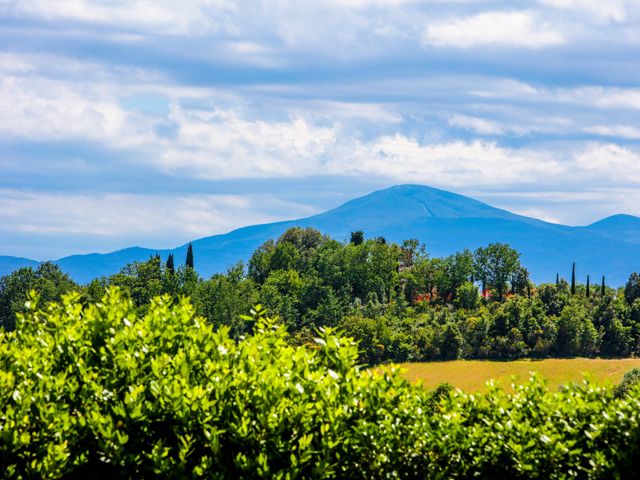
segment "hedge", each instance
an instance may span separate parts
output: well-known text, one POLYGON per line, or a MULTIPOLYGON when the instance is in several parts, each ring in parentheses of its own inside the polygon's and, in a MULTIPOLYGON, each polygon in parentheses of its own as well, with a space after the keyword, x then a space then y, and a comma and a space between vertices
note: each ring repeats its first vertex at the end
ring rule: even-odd
POLYGON ((253 334, 235 342, 225 327, 217 330, 196 315, 187 299, 174 303, 167 297, 155 298, 143 318, 135 313, 133 305, 114 288, 99 303, 86 305, 79 294, 66 295, 61 302, 40 307, 36 296, 32 296, 28 312, 18 318, 15 332, 0 332, 0 470, 4 478, 467 478, 629 478, 640 463, 640 390, 634 386, 624 397, 587 381, 551 393, 536 376, 510 394, 494 386, 486 394, 472 395, 441 389, 436 395, 403 380, 396 369, 376 371, 357 366, 357 344, 327 328, 319 332, 315 347, 291 347, 284 327, 257 307, 248 318, 253 334))

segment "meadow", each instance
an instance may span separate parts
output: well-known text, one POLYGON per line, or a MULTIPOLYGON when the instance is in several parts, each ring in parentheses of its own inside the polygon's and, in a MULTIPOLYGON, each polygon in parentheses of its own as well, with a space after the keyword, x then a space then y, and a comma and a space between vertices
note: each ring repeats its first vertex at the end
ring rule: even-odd
POLYGON ((404 363, 399 365, 405 378, 413 382, 421 382, 425 388, 434 388, 445 382, 468 393, 486 391, 486 382, 492 379, 508 390, 513 382, 512 377, 516 376, 516 382, 520 383, 528 380, 532 372, 536 372, 546 379, 551 390, 562 384, 582 382, 586 375, 604 385, 615 385, 621 380, 625 372, 640 366, 640 358, 605 359, 579 358, 557 359, 501 361, 464 360, 437 362, 404 363))

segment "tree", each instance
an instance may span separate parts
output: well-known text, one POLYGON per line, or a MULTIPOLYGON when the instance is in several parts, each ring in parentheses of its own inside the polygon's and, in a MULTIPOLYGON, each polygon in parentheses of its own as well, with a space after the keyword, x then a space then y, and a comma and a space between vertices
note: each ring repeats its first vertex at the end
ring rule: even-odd
POLYGON ((625 327, 621 321, 617 318, 615 318, 605 326, 602 339, 601 353, 606 356, 612 356, 619 357, 628 356, 630 352, 631 342, 631 336, 630 327, 625 327))
POLYGON ((417 255, 424 254, 424 247, 420 250, 420 244, 417 239, 413 238, 414 239, 407 239, 402 242, 401 251, 402 249, 402 261, 404 264, 404 266, 411 267, 414 265, 415 260, 417 255))
POLYGON ((465 249, 464 251, 458 252, 443 259, 440 265, 441 274, 437 276, 436 286, 439 294, 445 301, 455 300, 456 295, 459 287, 463 284, 471 281, 474 273, 473 255, 470 251, 465 249))
POLYGON ((640 297, 640 275, 634 271, 630 276, 625 286, 624 293, 625 299, 629 305, 632 305, 635 300, 640 297))
POLYGON ((131 299, 137 307, 143 310, 147 308, 150 301, 153 297, 161 295, 163 293, 166 277, 163 273, 161 260, 159 256, 154 255, 144 262, 134 262, 125 266, 117 273, 108 278, 109 285, 121 288, 131 299))
POLYGON ((362 244, 364 241, 364 232, 360 230, 352 232, 351 231, 350 243, 357 246, 362 244))
POLYGON ((559 274, 558 272, 556 275, 556 283, 555 281, 556 286, 559 286, 560 281, 559 274))
POLYGON ((189 243, 186 256, 186 262, 185 264, 187 268, 189 268, 193 269, 194 267, 194 259, 193 248, 191 243, 189 243))
POLYGON ((249 261, 248 268, 248 276, 253 279, 257 283, 262 284, 268 278, 271 268, 271 260, 275 247, 275 242, 270 239, 264 243, 257 249, 253 253, 249 261))
POLYGON ((508 245, 501 243, 493 243, 485 247, 480 247, 474 253, 474 268, 477 278, 488 287, 493 289, 497 292, 499 300, 502 300, 508 286, 509 281, 521 266, 519 258, 519 253, 508 245))
POLYGON ((606 292, 605 280, 605 276, 603 274, 602 278, 601 291, 601 296, 604 297, 606 292))
POLYGON ((0 325, 8 330, 13 330, 17 314, 25 311, 25 303, 31 290, 35 290, 39 296, 41 304, 59 300, 63 294, 78 289, 78 285, 53 262, 43 262, 35 269, 29 267, 21 268, 7 275, 0 278, 0 325))
POLYGON ((175 273, 174 257, 172 253, 170 254, 169 255, 166 264, 167 271, 172 275, 175 273))
POLYGON ((457 288, 454 304, 456 307, 471 310, 476 308, 478 304, 480 299, 478 289, 474 283, 470 282, 465 282, 457 288))
POLYGON ((457 325, 453 323, 448 323, 446 326, 442 335, 440 350, 442 358, 446 360, 455 360, 460 358, 462 352, 464 341, 463 337, 457 325))
POLYGON ((576 265, 574 261, 572 268, 571 287, 571 295, 575 295, 576 291, 576 265))
POLYGON ((525 267, 521 267, 516 270, 512 276, 511 280, 512 292, 515 294, 524 295, 525 291, 530 298, 529 271, 525 267))

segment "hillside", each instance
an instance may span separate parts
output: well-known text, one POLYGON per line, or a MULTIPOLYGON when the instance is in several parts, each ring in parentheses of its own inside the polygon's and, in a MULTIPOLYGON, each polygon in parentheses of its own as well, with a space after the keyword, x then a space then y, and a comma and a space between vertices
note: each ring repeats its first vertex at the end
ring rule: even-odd
POLYGON ((8 274, 15 270, 25 267, 35 267, 40 263, 30 259, 19 257, 8 256, 4 256, 0 255, 0 276, 8 274))
MULTIPOLYGON (((296 225, 313 227, 339 240, 346 240, 352 230, 363 230, 368 237, 383 236, 391 241, 401 241, 407 238, 417 238, 426 245, 429 253, 436 256, 446 255, 465 248, 471 249, 496 241, 509 243, 522 253, 522 261, 530 270, 534 281, 552 281, 557 273, 569 277, 572 261, 577 263, 579 280, 590 274, 594 280, 605 274, 611 285, 623 285, 631 271, 640 269, 640 218, 624 215, 610 217, 586 227, 572 227, 550 223, 512 213, 461 195, 425 186, 413 185, 401 185, 378 191, 350 201, 332 210, 303 219, 244 227, 225 234, 193 240, 196 267, 200 274, 206 277, 223 270, 240 260, 247 260, 253 251, 267 239, 277 237, 288 228, 296 225)), ((106 254, 75 255, 57 260, 58 264, 78 281, 86 283, 97 276, 113 274, 127 263, 148 258, 156 250, 134 247, 106 254)), ((171 251, 180 263, 186 255, 186 244, 174 249, 157 251, 164 259, 171 251)), ((0 271, 10 271, 13 267, 0 256, 0 271)))

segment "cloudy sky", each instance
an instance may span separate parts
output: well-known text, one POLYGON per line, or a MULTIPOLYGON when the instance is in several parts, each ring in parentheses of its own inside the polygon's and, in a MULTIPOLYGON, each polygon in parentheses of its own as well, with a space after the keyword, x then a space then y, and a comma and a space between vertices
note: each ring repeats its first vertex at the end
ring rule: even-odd
POLYGON ((249 224, 300 217, 331 208, 352 197, 398 183, 420 183, 459 192, 517 212, 556 222, 582 226, 612 213, 640 214, 640 0, 437 1, 387 0, 202 0, 198 1, 130 0, 0 0, 0 254, 46 259, 79 252, 106 251, 133 245, 163 248, 249 224))

